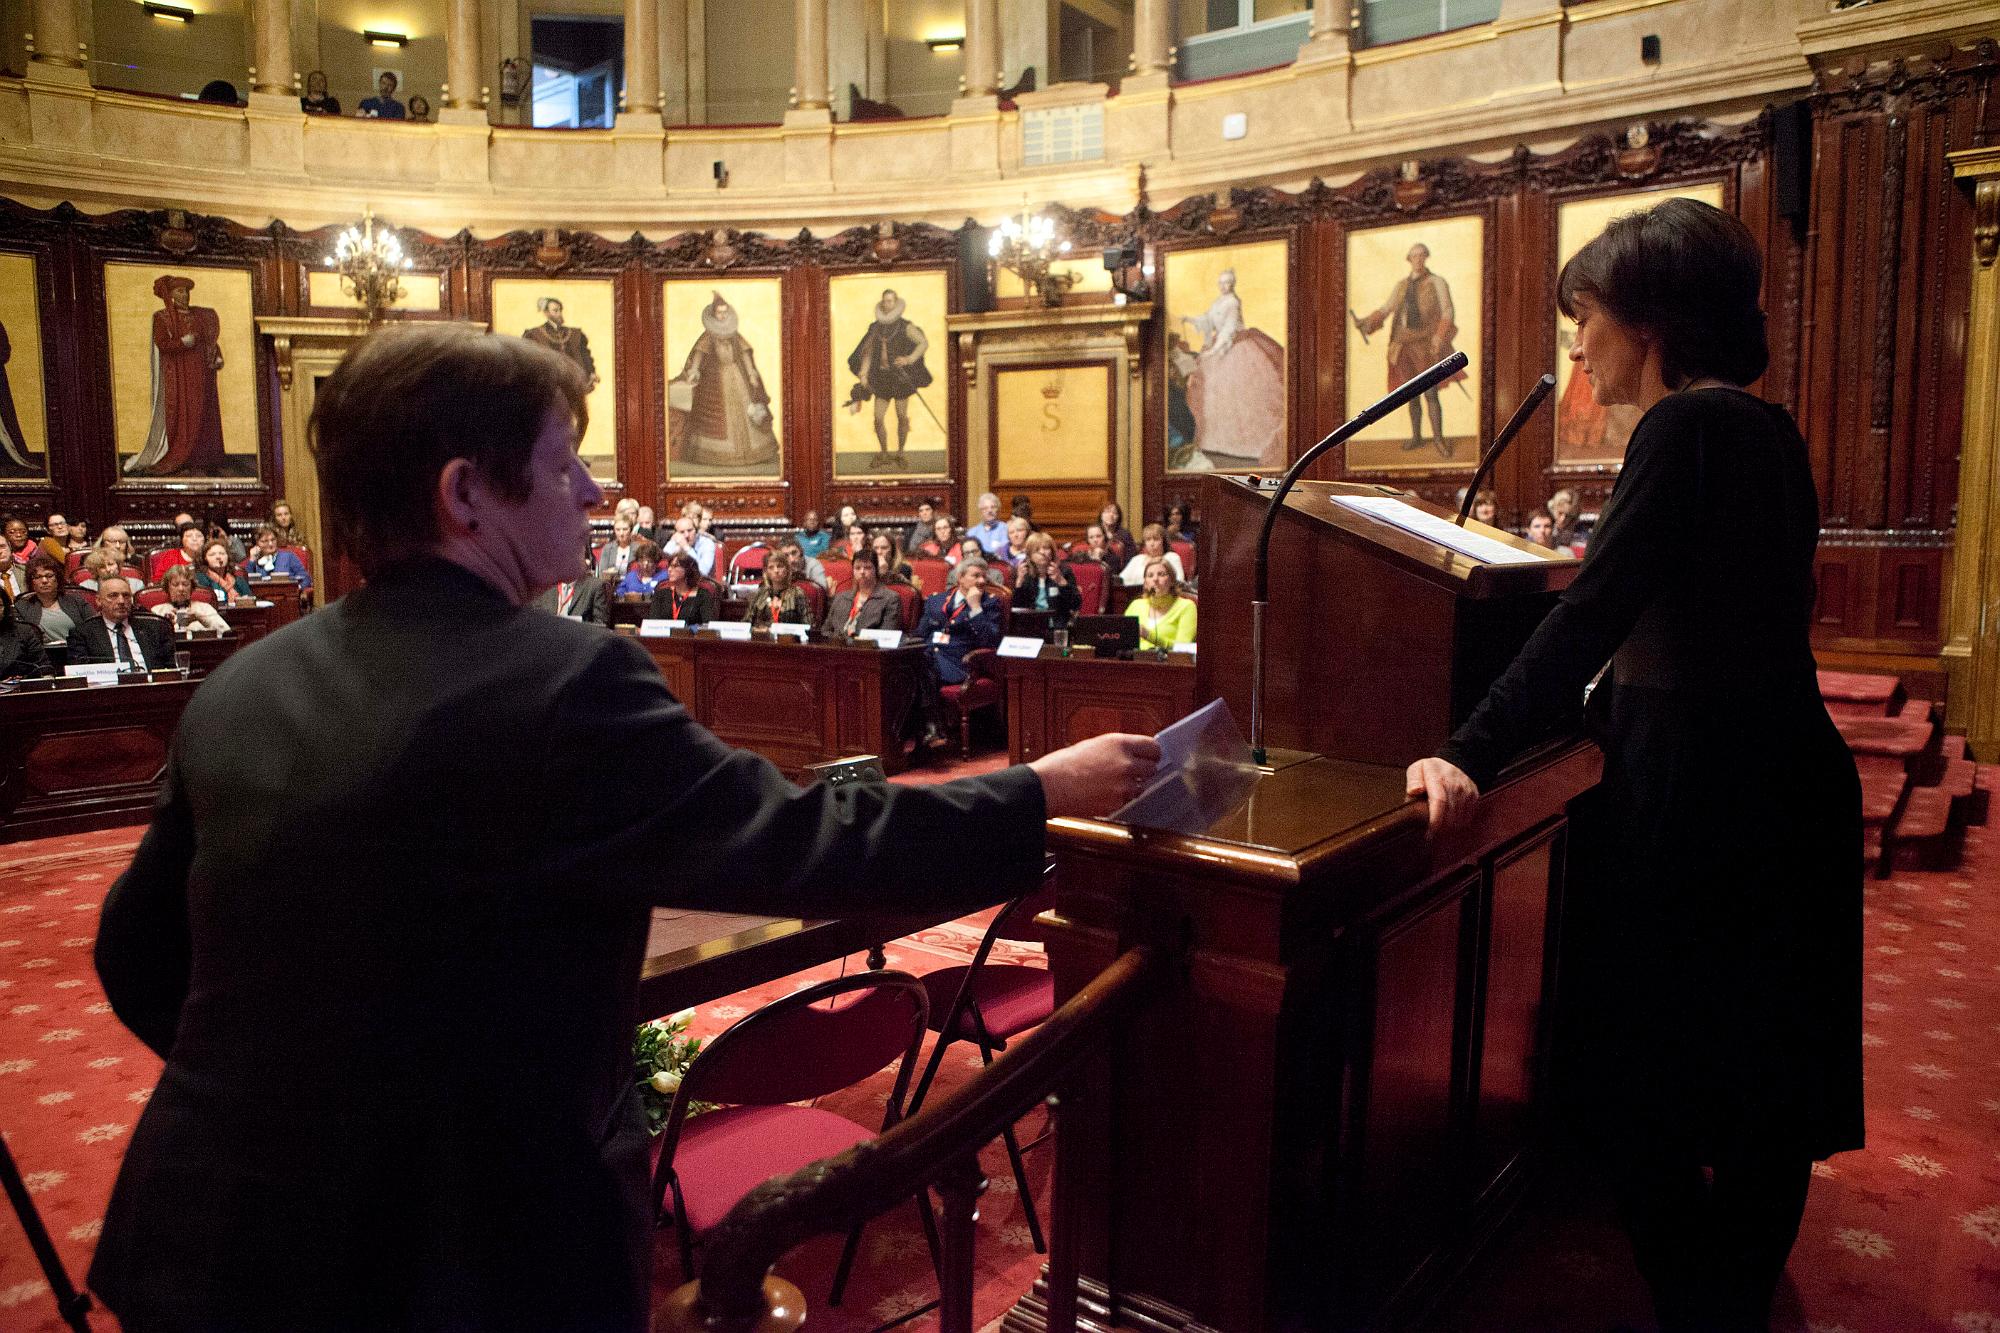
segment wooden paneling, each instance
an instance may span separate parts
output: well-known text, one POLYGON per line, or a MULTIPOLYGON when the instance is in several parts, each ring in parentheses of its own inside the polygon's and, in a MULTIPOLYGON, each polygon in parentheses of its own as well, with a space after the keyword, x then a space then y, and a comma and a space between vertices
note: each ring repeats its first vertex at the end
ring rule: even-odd
POLYGON ((1010 763, 1026 762, 1083 739, 1112 732, 1154 734, 1194 709, 1196 675, 1191 659, 1177 654, 1164 661, 1099 659, 1084 649, 1067 658, 1047 647, 1037 659, 1001 659, 1008 695, 1008 752, 1010 763))

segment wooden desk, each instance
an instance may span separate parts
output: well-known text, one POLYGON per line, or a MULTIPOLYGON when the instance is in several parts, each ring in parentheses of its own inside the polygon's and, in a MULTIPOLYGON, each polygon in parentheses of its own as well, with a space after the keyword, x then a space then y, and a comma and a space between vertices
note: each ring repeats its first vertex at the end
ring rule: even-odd
POLYGON ((0 695, 0 842, 11 842, 146 821, 158 792, 170 742, 186 704, 200 680, 179 681, 0 695))
POLYGON ((891 940, 951 919, 950 915, 918 918, 858 918, 814 921, 655 908, 639 988, 640 1018, 660 1017, 855 953, 873 950, 891 940))
MULTIPOLYGON (((273 603, 268 630, 273 630, 298 619, 301 612, 302 591, 296 580, 284 579, 251 580, 252 591, 256 597, 273 603)), ((223 613, 226 620, 229 614, 226 609, 223 613)))
POLYGON ((1194 710, 1195 674, 1193 656, 1173 653, 1163 661, 1145 653, 1130 661, 1097 658, 1089 648, 1076 648, 1068 659, 1046 646, 1037 658, 997 658, 1007 686, 1008 760, 1017 764, 1093 736, 1120 731, 1151 735, 1194 710))
POLYGON ((754 636, 750 641, 728 641, 714 635, 683 633, 642 639, 672 691, 697 719, 727 743, 761 753, 796 778, 809 765, 860 754, 877 755, 887 773, 899 772, 905 765, 901 731, 921 687, 921 646, 909 644, 890 650, 754 636))

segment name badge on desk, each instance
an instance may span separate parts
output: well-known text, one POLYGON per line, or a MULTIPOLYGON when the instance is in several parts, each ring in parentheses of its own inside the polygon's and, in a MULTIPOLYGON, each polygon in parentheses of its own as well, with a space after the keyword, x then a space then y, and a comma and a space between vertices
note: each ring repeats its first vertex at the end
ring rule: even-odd
POLYGON ((668 637, 673 630, 685 627, 685 621, 678 619, 647 618, 640 621, 639 637, 668 637))
POLYGON ((1003 637, 997 649, 998 656, 1005 658, 1019 658, 1032 659, 1038 657, 1043 645, 1043 640, 1033 636, 1010 635, 1003 637))
POLYGON ((735 641, 748 641, 752 633, 752 627, 748 622, 736 621, 720 621, 711 623, 708 627, 714 630, 721 639, 735 641))
POLYGON ((809 627, 805 625, 779 622, 774 622, 768 627, 772 638, 785 637, 791 637, 803 643, 807 640, 809 633, 809 627))
POLYGON ((901 630, 865 629, 857 632, 857 638, 874 643, 880 649, 886 650, 899 647, 904 637, 901 630))
POLYGON ((65 676, 84 678, 91 687, 117 685, 120 672, 117 663, 70 665, 65 668, 65 676))

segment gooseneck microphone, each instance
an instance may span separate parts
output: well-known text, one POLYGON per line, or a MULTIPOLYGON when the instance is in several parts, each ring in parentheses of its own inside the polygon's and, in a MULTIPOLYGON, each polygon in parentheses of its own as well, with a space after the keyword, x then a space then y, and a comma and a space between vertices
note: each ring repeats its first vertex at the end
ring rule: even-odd
POLYGON ((1256 551, 1252 624, 1251 745, 1253 762, 1262 766, 1267 760, 1263 729, 1264 652, 1264 621, 1268 603, 1269 545, 1279 509, 1304 470, 1329 450, 1346 442, 1360 431, 1461 371, 1468 363, 1467 354, 1459 350, 1410 379, 1323 438, 1290 467, 1271 496, 1259 532, 1256 551))
POLYGON ((1495 463, 1534 412, 1556 387, 1556 376, 1544 373, 1535 383, 1479 463, 1467 488, 1456 522, 1462 527, 1469 516, 1480 488, 1489 475, 1495 463))

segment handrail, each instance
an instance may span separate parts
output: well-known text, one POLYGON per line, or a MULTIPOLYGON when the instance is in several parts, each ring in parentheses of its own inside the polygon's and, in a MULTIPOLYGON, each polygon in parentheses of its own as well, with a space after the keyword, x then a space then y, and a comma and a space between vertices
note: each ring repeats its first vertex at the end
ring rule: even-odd
MULTIPOLYGON (((742 1199, 706 1238, 701 1278, 683 1287, 659 1314, 658 1333, 733 1333, 777 1325, 759 1322, 804 1313, 798 1308, 781 1313, 766 1303, 765 1273, 788 1251, 814 1236, 841 1231, 923 1192, 956 1164, 963 1163, 1056 1089, 1078 1064, 1098 1051, 1161 977, 1161 958, 1142 945, 1124 953, 1035 1030, 1011 1046, 972 1079, 876 1139, 763 1184, 742 1199)), ((789 1284, 774 1284, 774 1298, 792 1299, 789 1284)))

